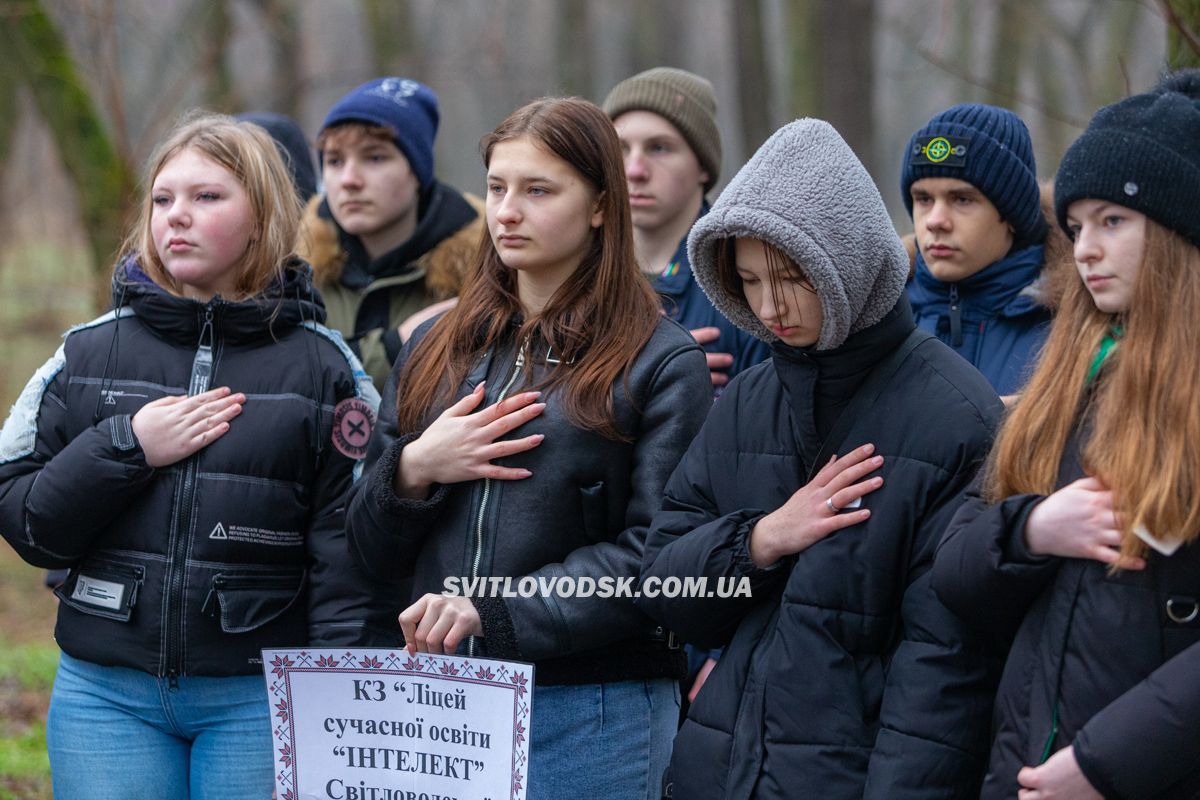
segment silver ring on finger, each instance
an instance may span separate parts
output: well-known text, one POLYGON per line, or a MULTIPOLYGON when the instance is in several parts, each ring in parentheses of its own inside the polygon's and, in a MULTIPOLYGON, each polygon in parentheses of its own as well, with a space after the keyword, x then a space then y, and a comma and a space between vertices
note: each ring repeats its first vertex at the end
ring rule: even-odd
POLYGON ((829 509, 833 514, 839 514, 840 509, 834 505, 833 500, 833 496, 831 495, 826 499, 825 503, 829 509))

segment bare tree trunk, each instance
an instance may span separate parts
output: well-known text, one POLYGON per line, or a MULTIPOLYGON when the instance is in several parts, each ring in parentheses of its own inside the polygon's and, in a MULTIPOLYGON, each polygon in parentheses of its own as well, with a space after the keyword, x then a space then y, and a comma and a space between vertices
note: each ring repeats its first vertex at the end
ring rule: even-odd
POLYGON ((752 152, 760 146, 773 131, 769 112, 770 104, 769 75, 762 32, 762 10, 760 0, 745 0, 739 5, 735 18, 738 61, 738 94, 744 139, 748 152, 752 152))
POLYGON ((411 58, 416 48, 413 30, 413 15, 408 3, 401 0, 364 0, 363 5, 367 22, 373 72, 374 76, 399 75, 407 76, 412 70, 411 58))
POLYGON ((121 159, 102 123, 91 98, 80 80, 74 61, 59 31, 39 0, 0 0, 0 52, 4 53, 4 84, 24 84, 30 88, 36 107, 49 126, 66 170, 78 193, 82 220, 92 253, 94 270, 98 276, 105 274, 118 248, 126 214, 126 204, 134 184, 129 166, 121 159))
POLYGON ((300 114, 303 89, 303 48, 301 40, 299 12, 295 4, 284 0, 261 0, 260 9, 272 46, 275 90, 273 94, 272 109, 297 119, 300 114))
POLYGON ((875 174, 875 157, 873 143, 874 68, 875 56, 874 36, 876 13, 874 0, 843 0, 835 3, 819 3, 819 27, 821 38, 821 104, 824 116, 840 133, 869 171, 875 174))
POLYGON ((557 17, 561 84, 559 88, 564 94, 591 97, 597 90, 592 84, 593 69, 591 32, 588 0, 560 0, 557 17))
POLYGON ((207 79, 206 91, 208 104, 220 111, 231 113, 241 110, 242 105, 230 67, 228 55, 230 41, 233 34, 228 0, 212 0, 208 6, 205 20, 206 42, 202 57, 201 72, 207 79))
POLYGON ((1019 91, 1020 69, 1024 56, 1025 36, 1028 26, 1024 17, 1023 0, 999 0, 997 11, 998 18, 992 30, 990 71, 985 80, 990 88, 990 103, 1010 108, 1014 107, 1019 91))
POLYGON ((789 0, 787 8, 788 19, 787 28, 791 54, 790 75, 790 117, 806 116, 821 117, 824 113, 821 101, 821 73, 818 19, 815 0, 789 0))

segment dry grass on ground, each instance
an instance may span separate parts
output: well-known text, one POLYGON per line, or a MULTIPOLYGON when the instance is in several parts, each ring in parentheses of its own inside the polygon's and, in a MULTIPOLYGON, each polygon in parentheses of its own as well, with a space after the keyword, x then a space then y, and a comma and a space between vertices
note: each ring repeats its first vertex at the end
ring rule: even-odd
POLYGON ((23 563, 5 544, 0 549, 0 800, 47 800, 51 798, 44 734, 45 720, 58 652, 52 637, 56 600, 42 584, 42 572, 23 563))

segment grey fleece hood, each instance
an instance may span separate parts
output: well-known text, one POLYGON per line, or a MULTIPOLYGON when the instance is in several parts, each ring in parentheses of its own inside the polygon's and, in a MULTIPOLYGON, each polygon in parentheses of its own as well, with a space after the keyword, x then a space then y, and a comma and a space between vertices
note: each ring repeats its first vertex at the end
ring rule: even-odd
POLYGON ((733 178, 706 216, 697 221, 688 238, 688 254, 694 276, 715 307, 736 326, 769 343, 779 340, 755 317, 743 296, 731 296, 720 287, 716 272, 716 249, 728 237, 752 237, 773 245, 798 265, 816 288, 824 316, 816 349, 833 349, 844 343, 848 336, 881 320, 894 306, 904 290, 909 268, 907 255, 887 213, 882 198, 863 165, 831 125, 817 119, 801 119, 788 124, 771 136, 733 178))

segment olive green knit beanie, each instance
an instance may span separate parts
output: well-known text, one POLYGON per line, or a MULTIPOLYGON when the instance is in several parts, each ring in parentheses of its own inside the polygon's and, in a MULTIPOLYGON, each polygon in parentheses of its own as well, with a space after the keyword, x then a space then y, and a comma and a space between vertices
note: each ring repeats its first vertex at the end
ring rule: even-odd
POLYGON ((702 168, 708 173, 709 178, 704 187, 706 193, 718 180, 722 158, 721 138, 716 123, 716 98, 712 84, 706 79, 685 70, 667 67, 657 67, 635 75, 617 84, 604 100, 603 109, 613 121, 626 111, 639 110, 650 111, 668 120, 678 129, 695 154, 702 168))

